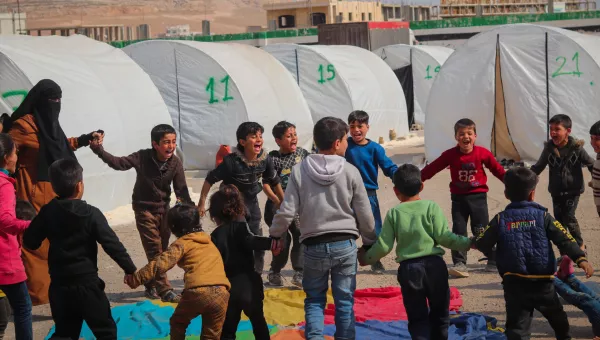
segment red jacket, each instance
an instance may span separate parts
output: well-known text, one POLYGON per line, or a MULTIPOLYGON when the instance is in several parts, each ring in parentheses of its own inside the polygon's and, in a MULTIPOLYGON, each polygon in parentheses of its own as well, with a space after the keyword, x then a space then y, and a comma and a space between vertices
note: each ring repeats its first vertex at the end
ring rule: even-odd
POLYGON ((497 161, 491 152, 484 147, 475 146, 472 152, 468 154, 463 154, 457 146, 446 151, 439 157, 424 168, 421 173, 422 181, 426 181, 445 168, 450 167, 451 177, 450 190, 452 194, 464 194, 483 193, 488 192, 487 180, 487 176, 483 167, 484 164, 499 180, 503 181, 505 170, 497 161))
POLYGON ((24 282, 27 278, 21 256, 21 245, 16 236, 22 233, 28 228, 30 221, 26 221, 17 219, 15 211, 16 205, 15 180, 0 171, 0 252, 1 256, 0 263, 0 285, 7 285, 24 282))

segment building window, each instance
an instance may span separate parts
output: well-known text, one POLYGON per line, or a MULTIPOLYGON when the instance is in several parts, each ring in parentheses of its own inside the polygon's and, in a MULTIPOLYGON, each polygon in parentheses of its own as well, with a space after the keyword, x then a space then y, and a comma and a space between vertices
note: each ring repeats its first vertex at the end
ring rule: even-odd
POLYGON ((283 15, 278 18, 278 24, 279 28, 291 28, 295 27, 295 17, 292 15, 283 15))
POLYGON ((313 26, 317 26, 321 24, 326 24, 326 15, 327 14, 318 12, 316 13, 312 13, 312 24, 313 26))
POLYGON ((362 13, 361 14, 361 21, 364 21, 362 22, 366 21, 366 16, 364 12, 362 13))
POLYGON ((368 13, 368 20, 370 21, 374 20, 373 19, 372 13, 368 13))
POLYGON ((349 21, 352 22, 353 20, 353 14, 351 11, 349 14, 349 21))

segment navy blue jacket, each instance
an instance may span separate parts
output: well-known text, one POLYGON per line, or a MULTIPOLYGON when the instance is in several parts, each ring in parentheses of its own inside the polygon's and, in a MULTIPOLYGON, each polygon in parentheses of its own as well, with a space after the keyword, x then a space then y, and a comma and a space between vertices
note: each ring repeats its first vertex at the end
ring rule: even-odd
POLYGON ((555 243, 561 252, 567 254, 572 260, 578 264, 582 261, 586 261, 585 254, 579 247, 575 240, 565 228, 548 213, 546 208, 534 202, 523 201, 510 203, 505 210, 496 215, 476 241, 476 247, 485 254, 490 252, 495 244, 497 247, 497 265, 499 273, 502 277, 509 275, 530 279, 552 279, 556 270, 556 262, 551 242, 555 243))

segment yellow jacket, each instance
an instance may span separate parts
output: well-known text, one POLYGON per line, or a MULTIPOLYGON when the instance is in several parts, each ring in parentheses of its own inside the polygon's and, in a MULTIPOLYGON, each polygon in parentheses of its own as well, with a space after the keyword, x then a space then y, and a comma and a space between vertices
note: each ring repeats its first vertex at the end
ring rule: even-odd
POLYGON ((171 244, 168 249, 133 275, 134 279, 134 284, 138 286, 151 280, 158 275, 166 272, 175 266, 176 264, 183 269, 185 273, 184 277, 185 289, 208 286, 225 286, 229 290, 231 286, 225 274, 223 261, 220 253, 216 247, 211 241, 210 236, 203 232, 195 232, 183 236, 171 244))
POLYGON ((0 289, 0 298, 6 297, 6 296, 0 289))

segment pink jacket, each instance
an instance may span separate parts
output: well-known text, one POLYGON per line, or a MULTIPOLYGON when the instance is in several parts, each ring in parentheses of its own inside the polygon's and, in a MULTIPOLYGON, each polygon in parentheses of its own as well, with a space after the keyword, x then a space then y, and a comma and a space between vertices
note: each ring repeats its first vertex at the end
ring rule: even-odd
POLYGON ((16 236, 21 234, 29 227, 30 221, 26 221, 17 219, 15 211, 16 207, 15 180, 0 171, 0 285, 6 285, 24 282, 27 278, 21 256, 21 244, 16 236))

